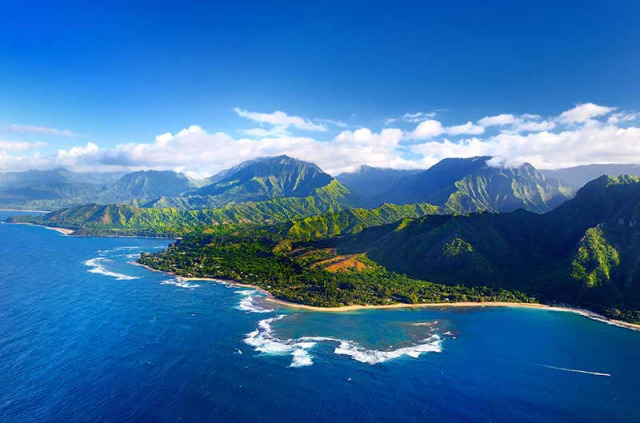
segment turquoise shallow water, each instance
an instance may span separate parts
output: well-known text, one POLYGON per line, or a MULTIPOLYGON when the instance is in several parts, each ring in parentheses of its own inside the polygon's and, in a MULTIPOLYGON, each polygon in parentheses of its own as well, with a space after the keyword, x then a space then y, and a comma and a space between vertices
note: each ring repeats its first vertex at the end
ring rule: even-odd
POLYGON ((287 422, 310 421, 530 421, 640 421, 640 411, 636 401, 640 392, 640 333, 596 322, 574 314, 540 310, 515 309, 383 310, 333 314, 274 309, 253 291, 207 282, 191 282, 180 287, 173 278, 128 263, 140 252, 165 247, 164 240, 66 237, 45 228, 1 224, 0 229, 0 422, 241 421, 287 422))

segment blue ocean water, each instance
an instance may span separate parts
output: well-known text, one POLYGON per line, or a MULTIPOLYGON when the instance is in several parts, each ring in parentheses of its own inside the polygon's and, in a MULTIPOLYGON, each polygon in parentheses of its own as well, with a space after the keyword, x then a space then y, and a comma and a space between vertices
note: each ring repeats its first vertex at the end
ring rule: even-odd
MULTIPOLYGON (((175 422, 331 422, 422 421, 563 422, 640 421, 640 332, 607 325, 568 313, 526 309, 372 310, 341 314, 275 309, 251 290, 202 281, 180 284, 171 277, 130 264, 140 252, 163 248, 167 240, 68 237, 51 230, 33 226, 0 224, 0 422, 123 422, 132 421, 175 422)), ((11 213, 0 212, 0 220, 11 213)))

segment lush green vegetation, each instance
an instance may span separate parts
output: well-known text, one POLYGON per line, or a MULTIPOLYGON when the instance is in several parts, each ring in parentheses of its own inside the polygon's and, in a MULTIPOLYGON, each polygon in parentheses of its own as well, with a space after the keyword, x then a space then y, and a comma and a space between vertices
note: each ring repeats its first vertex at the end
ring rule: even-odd
POLYGON ((337 249, 339 254, 364 254, 389 270, 407 274, 412 277, 443 283, 464 283, 470 286, 488 286, 519 290, 542 301, 567 303, 584 306, 610 316, 640 322, 640 185, 638 177, 602 178, 588 184, 571 200, 551 212, 542 215, 523 211, 501 214, 486 213, 458 216, 443 215, 404 220, 399 223, 369 228, 357 234, 315 243, 319 247, 337 249))
POLYGON ((199 277, 218 278, 252 284, 268 290, 277 298, 315 306, 337 306, 358 304, 425 303, 471 301, 499 301, 526 302, 533 301, 522 293, 494 288, 436 284, 411 278, 388 270, 363 256, 346 258, 361 262, 360 270, 354 271, 349 269, 329 271, 330 266, 323 263, 344 259, 331 250, 318 250, 311 247, 298 248, 284 252, 277 250, 273 239, 250 234, 239 236, 232 234, 199 234, 186 237, 162 252, 154 254, 143 254, 139 261, 148 266, 187 277, 199 277))
MULTIPOLYGON (((206 196, 172 197, 181 207, 159 207, 163 200, 154 201, 155 207, 92 204, 64 209, 38 217, 19 217, 12 220, 76 229, 80 235, 129 235, 186 237, 166 252, 142 257, 142 262, 156 268, 190 276, 228 278, 262 286, 281 298, 317 305, 361 304, 368 303, 502 300, 517 301, 533 299, 545 302, 561 302, 583 306, 615 318, 640 322, 640 180, 636 177, 599 178, 584 186, 573 199, 542 215, 523 210, 499 214, 485 211, 525 207, 538 212, 552 207, 553 202, 566 194, 563 187, 546 179, 531 167, 507 168, 487 166, 487 158, 445 160, 425 173, 403 174, 394 184, 401 195, 433 198, 439 206, 423 203, 402 205, 384 204, 374 209, 353 208, 355 199, 346 187, 310 164, 283 157, 247 163, 208 180, 211 192, 206 196), (266 201, 232 203, 216 208, 190 209, 197 201, 213 203, 236 196, 245 200, 252 195, 268 197, 266 201), (482 213, 464 214, 471 210, 486 210, 482 213)), ((127 192, 137 186, 149 193, 154 187, 144 173, 128 178, 127 192)), ((173 175, 153 175, 173 179, 173 175)))
MULTIPOLYGON (((341 178, 348 183, 347 187, 353 186, 361 192, 377 192, 373 198, 365 198, 367 203, 374 206, 385 202, 404 204, 420 202, 427 202, 441 207, 448 212, 461 214, 480 211, 507 212, 521 208, 538 213, 549 211, 573 196, 572 190, 564 186, 554 179, 546 177, 529 164, 513 167, 503 167, 498 164, 488 165, 492 157, 474 157, 472 158, 452 158, 443 160, 427 170, 398 178, 381 193, 368 185, 376 183, 379 178, 372 179, 369 172, 362 172, 341 178)), ((396 174, 390 173, 389 178, 394 178, 396 174)))
POLYGON ((187 233, 200 231, 205 227, 229 225, 275 223, 339 210, 349 207, 348 191, 334 179, 327 186, 317 189, 312 197, 284 197, 262 202, 234 204, 216 209, 207 209, 191 210, 172 208, 135 207, 130 205, 104 205, 92 204, 59 210, 39 217, 27 216, 16 217, 11 220, 17 222, 27 222, 74 229, 81 235, 142 236, 179 237, 187 233))

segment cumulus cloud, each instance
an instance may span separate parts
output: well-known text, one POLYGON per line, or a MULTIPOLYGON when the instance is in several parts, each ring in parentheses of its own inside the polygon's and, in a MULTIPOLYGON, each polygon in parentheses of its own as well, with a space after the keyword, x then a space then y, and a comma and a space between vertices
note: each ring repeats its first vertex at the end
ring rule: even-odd
POLYGON ((499 114, 501 115, 490 116, 482 118, 477 122, 482 126, 487 127, 494 126, 498 126, 511 125, 519 122, 519 118, 517 118, 512 114, 499 114))
POLYGON ((408 134, 408 138, 413 139, 426 139, 441 135, 445 132, 443 125, 439 121, 435 120, 426 120, 418 124, 415 129, 408 134))
POLYGON ((593 103, 583 103, 585 104, 580 104, 571 109, 564 112, 559 115, 557 120, 562 123, 568 124, 577 123, 584 123, 596 117, 603 116, 608 114, 615 110, 616 108, 597 105, 593 103))
POLYGON ((485 130, 484 126, 474 124, 470 121, 464 124, 448 127, 444 127, 438 120, 426 120, 418 124, 414 130, 407 134, 407 138, 415 140, 420 140, 429 139, 443 134, 455 136, 460 135, 475 135, 482 134, 485 130))
POLYGON ((79 171, 161 169, 184 171, 190 175, 207 176, 245 160, 283 154, 316 163, 332 174, 353 170, 363 164, 382 167, 403 168, 426 168, 447 157, 495 156, 492 165, 505 166, 529 162, 539 168, 557 168, 593 163, 640 163, 640 127, 634 126, 638 113, 588 103, 573 108, 556 116, 541 116, 533 114, 501 114, 458 125, 447 126, 435 119, 421 120, 407 129, 386 127, 379 130, 363 127, 353 130, 342 130, 334 136, 322 131, 323 138, 293 135, 286 129, 297 130, 307 127, 302 122, 317 123, 285 114, 268 117, 258 114, 266 126, 243 132, 237 137, 224 132, 212 132, 194 124, 175 133, 164 132, 149 142, 127 143, 106 147, 90 142, 46 155, 29 151, 35 146, 19 141, 0 145, 0 170, 39 168, 63 166, 79 171))
POLYGON ((479 125, 486 128, 495 127, 500 127, 500 131, 506 131, 518 133, 525 132, 536 132, 550 130, 556 127, 556 123, 552 120, 541 120, 541 116, 533 114, 525 114, 517 116, 512 114, 500 114, 500 115, 484 117, 478 121, 479 125))
POLYGON ((4 129, 9 132, 31 133, 38 134, 42 134, 60 136, 71 137, 75 136, 75 132, 68 130, 63 130, 51 127, 47 127, 30 125, 13 124, 5 127, 4 129))
POLYGON ((483 126, 479 125, 475 125, 470 121, 464 124, 450 127, 446 128, 446 133, 450 135, 460 135, 464 134, 471 135, 476 135, 484 133, 485 130, 483 126))
POLYGON ((413 146, 411 151, 423 156, 423 161, 427 166, 447 157, 470 157, 483 155, 500 157, 504 161, 511 165, 527 162, 541 168, 559 168, 594 163, 640 163, 640 127, 621 128, 611 125, 605 126, 587 126, 574 130, 568 130, 556 133, 545 131, 527 134, 503 133, 484 139, 473 138, 465 139, 455 143, 448 140, 440 141, 433 141, 413 146))

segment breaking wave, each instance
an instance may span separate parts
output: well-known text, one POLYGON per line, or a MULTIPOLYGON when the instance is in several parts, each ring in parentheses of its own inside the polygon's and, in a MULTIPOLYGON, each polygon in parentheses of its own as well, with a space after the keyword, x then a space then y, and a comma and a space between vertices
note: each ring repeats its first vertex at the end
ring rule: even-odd
POLYGON ((118 280, 128 280, 139 279, 139 277, 132 276, 108 270, 103 264, 107 262, 111 262, 113 261, 103 257, 97 257, 85 261, 84 264, 90 268, 88 271, 91 273, 99 274, 116 278, 118 280))
POLYGON ((181 279, 175 278, 171 279, 169 279, 161 282, 161 285, 171 285, 186 289, 194 289, 200 287, 200 285, 198 284, 190 283, 181 279))
POLYGON ((256 330, 251 332, 246 335, 244 342, 253 347, 257 351, 265 354, 282 356, 291 354, 292 360, 290 367, 300 367, 312 365, 313 359, 310 350, 321 342, 338 344, 333 354, 348 356, 357 361, 373 365, 396 359, 405 356, 417 359, 422 353, 437 352, 442 352, 442 340, 439 335, 434 334, 414 345, 386 351, 381 350, 367 349, 354 342, 330 337, 303 337, 296 339, 280 339, 273 333, 272 323, 286 316, 282 315, 260 321, 256 330))
POLYGON ((239 303, 237 307, 240 310, 248 312, 257 313, 268 313, 273 311, 272 309, 268 309, 260 306, 255 303, 257 291, 253 290, 243 290, 239 291, 236 291, 236 293, 241 294, 242 298, 239 303))

